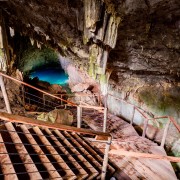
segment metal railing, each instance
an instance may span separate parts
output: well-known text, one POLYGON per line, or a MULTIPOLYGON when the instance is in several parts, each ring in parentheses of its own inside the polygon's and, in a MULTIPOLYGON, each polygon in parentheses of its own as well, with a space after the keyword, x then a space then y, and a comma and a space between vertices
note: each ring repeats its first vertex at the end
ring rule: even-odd
POLYGON ((180 134, 180 125, 176 122, 174 118, 170 116, 153 117, 147 117, 148 113, 145 112, 147 111, 142 112, 140 108, 133 104, 121 98, 116 97, 110 94, 107 94, 110 96, 116 99, 117 100, 122 101, 132 106, 133 106, 133 110, 132 117, 130 120, 130 124, 132 125, 133 123, 135 112, 136 111, 137 111, 143 116, 145 120, 143 121, 144 125, 142 136, 143 137, 147 136, 146 135, 146 133, 149 121, 153 121, 153 122, 157 123, 156 119, 168 119, 168 120, 165 126, 161 142, 161 147, 164 147, 168 131, 170 124, 172 123, 179 132, 180 134))

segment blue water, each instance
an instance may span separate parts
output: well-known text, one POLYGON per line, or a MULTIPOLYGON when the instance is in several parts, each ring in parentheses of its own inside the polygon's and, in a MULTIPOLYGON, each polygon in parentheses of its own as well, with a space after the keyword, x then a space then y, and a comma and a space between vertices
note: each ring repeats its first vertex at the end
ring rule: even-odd
POLYGON ((67 85, 68 80, 68 76, 64 71, 64 70, 57 68, 58 69, 54 68, 49 68, 47 69, 40 69, 30 73, 30 78, 38 77, 39 79, 40 80, 48 82, 51 84, 67 85))

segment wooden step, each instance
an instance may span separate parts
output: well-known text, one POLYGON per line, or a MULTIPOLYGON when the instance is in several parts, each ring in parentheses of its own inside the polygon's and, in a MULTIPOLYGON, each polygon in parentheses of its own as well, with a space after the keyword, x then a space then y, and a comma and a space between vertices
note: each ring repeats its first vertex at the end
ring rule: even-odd
POLYGON ((72 180, 76 179, 76 176, 70 168, 59 154, 51 144, 47 138, 46 138, 42 132, 39 127, 35 126, 37 127, 33 127, 33 129, 37 135, 38 135, 41 140, 43 144, 45 144, 47 149, 53 157, 57 162, 62 169, 63 170, 67 173, 66 174, 63 178, 64 179, 72 180))
MULTIPOLYGON (((102 164, 103 163, 103 159, 102 156, 99 155, 99 153, 103 154, 104 153, 99 150, 98 151, 100 152, 96 152, 90 144, 90 142, 86 141, 88 140, 84 138, 78 135, 79 134, 72 133, 73 136, 77 139, 79 139, 79 141, 83 147, 84 147, 88 150, 91 155, 93 155, 93 157, 95 157, 99 162, 100 163, 102 164)), ((108 173, 107 171, 108 175, 109 175, 113 174, 115 171, 115 169, 109 164, 108 163, 107 169, 108 173)))
POLYGON ((21 159, 24 163, 25 168, 28 173, 30 178, 33 179, 33 178, 36 179, 42 179, 41 175, 38 170, 30 156, 24 145, 12 124, 13 123, 5 123, 5 126, 7 130, 8 130, 12 140, 13 140, 14 143, 15 141, 15 147, 21 159))
POLYGON ((58 138, 53 135, 51 131, 47 128, 44 128, 44 129, 47 133, 47 134, 51 136, 52 139, 59 148, 67 157, 70 162, 75 166, 76 170, 80 171, 79 172, 78 175, 76 172, 77 179, 82 180, 88 177, 88 173, 82 168, 78 162, 76 162, 76 161, 72 156, 58 140, 58 138))
POLYGON ((76 156, 79 160, 80 161, 84 164, 84 168, 85 170, 89 170, 89 175, 87 179, 90 180, 96 178, 99 173, 86 158, 75 148, 74 147, 69 140, 69 139, 66 138, 60 131, 56 130, 53 131, 58 135, 58 136, 66 145, 67 146, 69 147, 74 154, 76 154, 76 156))
POLYGON ((78 140, 80 140, 75 138, 74 138, 72 133, 64 132, 64 134, 65 134, 67 138, 71 139, 74 145, 80 148, 78 150, 84 157, 85 155, 86 160, 88 160, 95 169, 99 172, 97 177, 95 178, 98 179, 99 179, 101 174, 102 166, 103 165, 99 163, 86 149, 86 148, 81 145, 78 140))
MULTIPOLYGON (((103 151, 102 156, 100 155, 101 151, 97 151, 91 146, 90 142, 85 139, 79 134, 69 132, 61 130, 54 129, 50 129, 46 127, 41 127, 21 124, 17 124, 9 122, 4 122, 2 126, 0 126, 0 179, 10 180, 37 179, 43 179, 76 180, 85 180, 100 179, 101 175, 103 160, 103 151)), ((108 168, 110 173, 114 172, 114 168, 109 165, 108 164, 108 168)))
POLYGON ((27 138, 30 144, 32 144, 32 146, 35 151, 38 155, 42 163, 46 168, 48 173, 49 173, 50 178, 54 179, 55 178, 62 179, 62 178, 58 172, 57 172, 55 167, 51 163, 47 157, 44 153, 40 146, 38 144, 29 131, 25 125, 22 125, 20 126, 22 130, 27 138))

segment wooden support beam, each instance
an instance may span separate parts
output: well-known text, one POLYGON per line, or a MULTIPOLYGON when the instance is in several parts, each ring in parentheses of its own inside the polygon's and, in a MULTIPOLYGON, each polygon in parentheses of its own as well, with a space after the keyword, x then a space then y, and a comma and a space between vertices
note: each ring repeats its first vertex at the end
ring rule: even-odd
POLYGON ((82 107, 78 106, 77 107, 77 128, 81 128, 82 120, 82 107))
POLYGON ((6 107, 8 113, 12 114, 12 111, 11 110, 9 101, 5 86, 4 83, 3 78, 0 74, 0 85, 2 92, 6 107))
POLYGON ((169 117, 170 121, 172 122, 179 132, 180 132, 180 126, 175 120, 173 117, 169 117))
POLYGON ((107 124, 107 108, 104 108, 104 113, 103 126, 103 132, 106 132, 107 124))
POLYGON ((161 147, 164 147, 166 139, 168 132, 169 126, 171 122, 169 119, 165 127, 162 139, 161 143, 161 147))
POLYGON ((180 157, 167 156, 163 155, 155 154, 151 154, 138 152, 134 152, 122 150, 111 150, 110 149, 109 154, 111 154, 119 156, 133 157, 138 158, 145 158, 154 159, 165 160, 173 162, 180 162, 180 157))
POLYGON ((112 137, 109 137, 108 139, 108 143, 107 141, 106 146, 104 154, 103 164, 102 169, 101 180, 104 180, 106 176, 107 169, 108 163, 108 157, 111 143, 112 139, 112 137))
POLYGON ((0 119, 6 121, 14 122, 18 123, 22 123, 36 126, 45 127, 54 129, 67 131, 70 132, 75 132, 83 134, 87 134, 96 136, 97 135, 105 137, 109 137, 111 135, 108 133, 106 133, 94 131, 80 128, 72 127, 73 126, 62 125, 58 123, 52 123, 48 122, 40 121, 34 119, 21 116, 17 115, 7 114, 9 113, 0 112, 0 119))
POLYGON ((133 106, 133 110, 131 120, 130 124, 133 125, 133 123, 135 112, 135 106, 133 106))
POLYGON ((142 137, 144 137, 145 139, 146 132, 148 125, 148 120, 146 118, 144 121, 144 125, 142 137))

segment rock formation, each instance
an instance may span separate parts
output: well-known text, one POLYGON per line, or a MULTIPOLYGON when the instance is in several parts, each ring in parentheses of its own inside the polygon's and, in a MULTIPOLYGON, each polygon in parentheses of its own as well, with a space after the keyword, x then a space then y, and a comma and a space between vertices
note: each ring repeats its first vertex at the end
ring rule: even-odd
MULTIPOLYGON (((65 69, 68 73, 71 79, 70 84, 73 86, 79 83, 91 82, 96 89, 100 89, 103 95, 111 94, 113 96, 108 96, 107 103, 109 110, 123 117, 129 121, 132 117, 133 107, 125 103, 117 101, 114 97, 118 97, 136 105, 144 110, 150 117, 162 115, 169 115, 174 116, 178 123, 180 123, 180 25, 180 0, 72 0, 53 0, 49 1, 31 0, 15 0, 11 1, 0 1, 1 18, 6 25, 6 29, 8 34, 9 47, 9 57, 13 62, 7 62, 9 68, 17 65, 19 55, 17 47, 21 38, 25 36, 29 38, 28 41, 39 48, 45 45, 51 47, 59 52, 62 58, 68 59, 68 64, 65 69), (13 28, 15 35, 11 38, 12 32, 13 28)), ((134 118, 134 123, 138 125, 142 125, 143 119, 136 111, 134 118)), ((2 49, 0 49, 0 68, 2 65, 2 49)), ((164 120, 159 120, 163 128, 164 120)), ((3 69, 6 70, 5 64, 3 69)))

